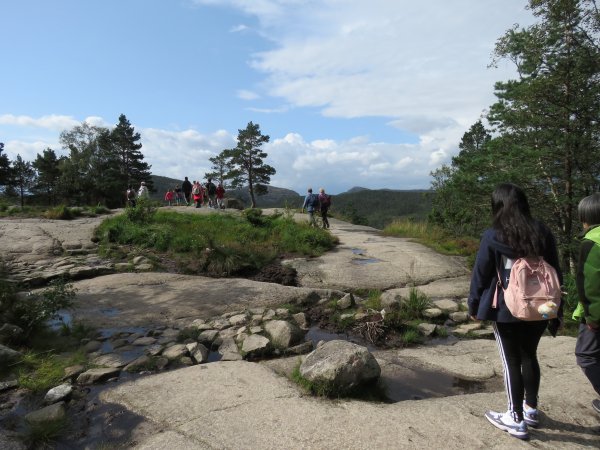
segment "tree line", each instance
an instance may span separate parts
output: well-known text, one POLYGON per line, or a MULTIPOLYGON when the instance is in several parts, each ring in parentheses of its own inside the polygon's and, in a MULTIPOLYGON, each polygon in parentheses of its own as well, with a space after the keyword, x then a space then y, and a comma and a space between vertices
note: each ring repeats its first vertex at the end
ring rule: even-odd
MULTIPOLYGON (((19 154, 12 162, 4 151, 4 144, 0 142, 0 188, 5 197, 19 198, 22 207, 26 199, 34 198, 39 202, 52 206, 63 203, 69 205, 90 205, 101 204, 111 208, 125 206, 125 190, 130 185, 137 187, 143 180, 149 190, 153 190, 151 167, 143 158, 141 138, 125 115, 121 114, 118 122, 113 129, 91 125, 85 122, 61 133, 59 140, 62 147, 68 151, 68 155, 58 156, 53 149, 47 148, 32 161, 25 161, 19 154)), ((233 188, 247 186, 252 200, 252 207, 256 206, 255 195, 266 193, 271 174, 275 174, 275 169, 263 162, 268 155, 260 149, 262 144, 269 141, 269 136, 261 134, 259 125, 249 122, 245 130, 238 130, 237 147, 223 150, 219 155, 209 159, 213 166, 205 176, 222 182, 233 188)))
POLYGON ((495 46, 494 61, 507 60, 514 64, 518 74, 518 78, 495 83, 496 101, 482 119, 473 124, 463 136, 459 146, 460 151, 449 163, 432 172, 432 186, 435 192, 430 220, 460 235, 478 235, 490 223, 490 195, 495 185, 501 182, 514 182, 526 190, 535 215, 550 225, 557 238, 565 269, 569 267, 573 259, 575 235, 579 232, 577 205, 581 198, 598 191, 600 183, 600 16, 595 0, 530 0, 527 5, 537 19, 535 24, 524 28, 514 27, 499 38, 495 46))

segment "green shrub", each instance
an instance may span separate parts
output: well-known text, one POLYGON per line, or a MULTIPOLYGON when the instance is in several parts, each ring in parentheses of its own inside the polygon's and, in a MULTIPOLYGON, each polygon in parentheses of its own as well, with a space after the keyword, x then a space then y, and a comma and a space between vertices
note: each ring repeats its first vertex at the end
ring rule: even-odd
POLYGON ((268 223, 268 218, 263 215, 262 209, 258 208, 249 208, 242 211, 242 216, 250 223, 255 226, 264 226, 268 223))
POLYGON ((70 208, 63 204, 48 210, 44 213, 44 216, 49 219, 56 220, 72 220, 76 216, 70 208))
POLYGON ((59 310, 71 307, 75 296, 75 291, 71 284, 66 283, 63 279, 55 279, 50 282, 49 287, 37 293, 30 293, 25 296, 17 294, 16 289, 7 279, 0 276, 0 281, 3 292, 0 297, 0 318, 7 322, 21 327, 24 331, 27 338, 32 332, 45 327, 47 321, 55 317, 59 310))
POLYGON ((401 317, 405 320, 410 320, 422 318, 425 310, 430 307, 430 300, 425 294, 414 287, 411 287, 409 293, 409 297, 401 299, 399 312, 401 317))
POLYGON ((401 338, 402 341, 404 345, 408 346, 409 345, 413 345, 418 344, 422 342, 422 337, 418 330, 412 328, 408 328, 402 333, 401 338))
POLYGON ((41 392, 56 386, 60 384, 64 376, 64 369, 70 366, 87 363, 86 357, 83 351, 76 352, 66 357, 47 352, 40 353, 32 351, 28 351, 24 355, 19 365, 18 380, 20 386, 35 392, 41 392))
POLYGON ((151 222, 155 215, 158 208, 155 202, 144 198, 140 198, 136 203, 136 207, 128 207, 125 209, 127 218, 132 222, 138 224, 147 224, 151 222))

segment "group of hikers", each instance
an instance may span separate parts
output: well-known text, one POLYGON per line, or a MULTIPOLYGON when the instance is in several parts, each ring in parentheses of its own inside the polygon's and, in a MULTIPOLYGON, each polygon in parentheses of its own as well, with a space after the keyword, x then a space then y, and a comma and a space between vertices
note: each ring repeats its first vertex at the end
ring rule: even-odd
MULTIPOLYGON (((187 175, 182 184, 168 190, 164 195, 164 200, 168 206, 189 206, 193 204, 197 209, 204 205, 210 208, 221 209, 225 207, 224 202, 225 190, 221 182, 216 186, 210 177, 204 185, 199 181, 190 182, 187 175)), ((129 184, 126 194, 127 205, 134 208, 138 199, 149 198, 149 192, 145 182, 142 181, 137 191, 129 184)))
POLYGON ((331 196, 325 193, 324 187, 319 189, 319 194, 314 194, 312 188, 309 187, 302 208, 302 213, 306 210, 309 216, 309 224, 312 226, 317 227, 318 225, 316 221, 315 214, 320 213, 322 220, 322 227, 327 230, 330 226, 328 218, 328 211, 331 206, 331 196))
MULTIPOLYGON (((556 241, 549 228, 531 216, 529 204, 524 191, 516 185, 505 183, 498 186, 491 195, 492 226, 483 233, 472 274, 468 304, 469 316, 476 321, 491 321, 503 368, 505 388, 509 406, 506 412, 486 411, 485 416, 492 425, 520 439, 529 439, 528 427, 537 427, 541 424, 538 397, 540 385, 540 367, 537 357, 537 347, 546 328, 554 336, 562 326, 564 304, 561 300, 562 277, 556 241), (553 301, 547 301, 543 298, 525 295, 530 288, 538 292, 553 292, 553 301), (529 316, 522 314, 525 308, 529 308, 540 298, 540 303, 529 316)), ((575 350, 576 361, 600 397, 600 192, 581 199, 577 211, 583 228, 575 278, 579 299, 578 305, 572 317, 580 324, 575 350)), ((591 407, 600 415, 600 398, 591 400, 591 407)))
POLYGON ((186 176, 181 186, 176 185, 174 189, 169 189, 165 194, 164 199, 168 206, 189 206, 193 203, 196 208, 200 208, 204 205, 209 208, 220 209, 224 209, 224 200, 225 190, 221 182, 216 186, 210 177, 204 185, 199 181, 190 182, 186 176))

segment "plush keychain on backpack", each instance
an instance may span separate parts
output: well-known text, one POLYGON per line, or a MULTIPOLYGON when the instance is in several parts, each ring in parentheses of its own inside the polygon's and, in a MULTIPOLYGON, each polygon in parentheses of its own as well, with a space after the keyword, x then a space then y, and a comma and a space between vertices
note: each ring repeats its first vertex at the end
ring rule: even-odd
POLYGON ((557 304, 551 301, 548 301, 538 307, 538 311, 542 316, 545 319, 553 318, 557 316, 558 307, 557 304))

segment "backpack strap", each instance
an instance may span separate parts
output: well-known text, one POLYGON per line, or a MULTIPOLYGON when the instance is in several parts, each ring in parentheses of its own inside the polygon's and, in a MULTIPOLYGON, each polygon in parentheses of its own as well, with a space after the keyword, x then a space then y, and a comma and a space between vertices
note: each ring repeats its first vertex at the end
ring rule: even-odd
POLYGON ((498 292, 499 288, 500 288, 504 289, 501 283, 501 276, 499 271, 497 267, 496 266, 498 278, 496 284, 492 305, 492 309, 497 309, 498 307, 498 292))

